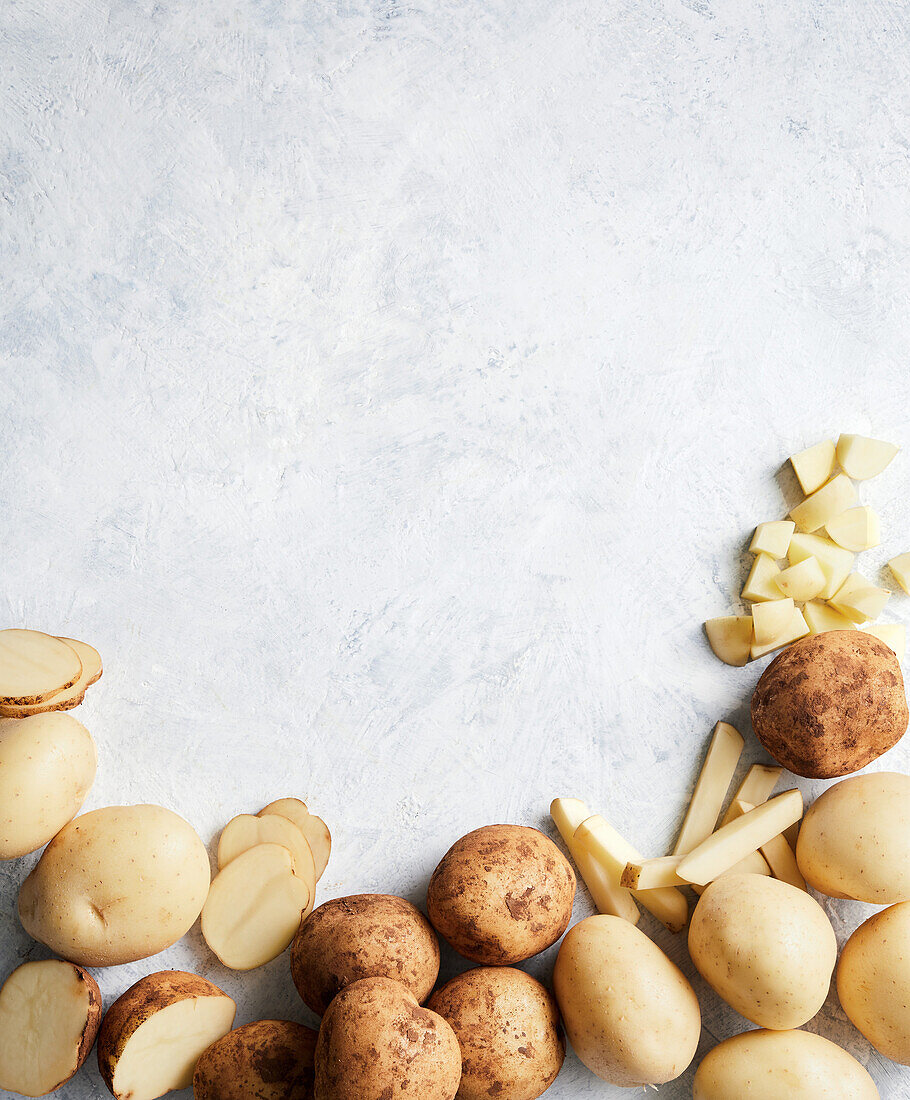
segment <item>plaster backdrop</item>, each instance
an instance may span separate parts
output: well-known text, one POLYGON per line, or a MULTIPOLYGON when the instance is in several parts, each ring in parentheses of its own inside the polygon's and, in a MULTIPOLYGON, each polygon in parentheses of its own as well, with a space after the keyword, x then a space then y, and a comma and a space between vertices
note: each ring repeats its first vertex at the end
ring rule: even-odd
MULTIPOLYGON (((86 807, 155 800, 184 814, 208 842, 229 818, 284 794, 301 796, 332 825, 336 846, 320 898, 362 891, 398 892, 420 903, 435 862, 461 833, 496 820, 543 826, 553 795, 581 795, 653 855, 673 841, 714 721, 724 717, 748 732, 747 701, 763 666, 728 669, 708 652, 701 621, 735 608, 753 524, 780 515, 794 487, 782 465, 789 453, 845 429, 895 440, 906 450, 862 495, 883 515, 884 545, 864 558, 870 571, 910 545, 909 11, 902 3, 525 0, 114 1, 4 0, 0 113, 0 401, 0 620, 89 639, 104 655, 106 674, 77 713, 99 743, 100 771, 86 807)), ((223 970, 195 932, 160 958, 98 974, 108 1001, 144 973, 176 965, 203 973, 238 997, 238 1023, 268 1015, 311 1021, 291 986, 287 957, 242 978, 223 970)), ((813 1025, 868 1065, 887 1100, 910 1096, 910 1072, 874 1055, 832 997, 813 1025)), ((0 866, 0 972, 45 953, 20 930, 13 908, 29 859, 0 866)), ((552 1100, 620 1097, 569 1056, 552 1100)), ((701 1052, 745 1026, 694 978, 705 1011, 701 1052)), ((73 1100, 106 1095, 93 1064, 59 1093, 73 1100)), ((692 976, 684 945, 644 915, 641 926, 692 976)), ((873 910, 829 905, 841 939, 873 910)), ((691 1073, 657 1091, 668 1100, 690 1096, 691 1073)), ((910 742, 879 766, 910 770, 910 742)), ((891 617, 910 619, 910 597, 894 596, 891 617)), ((553 951, 528 966, 548 979, 553 951)), ((760 754, 750 734, 742 769, 760 754)), ((591 911, 581 889, 575 916, 591 911)))

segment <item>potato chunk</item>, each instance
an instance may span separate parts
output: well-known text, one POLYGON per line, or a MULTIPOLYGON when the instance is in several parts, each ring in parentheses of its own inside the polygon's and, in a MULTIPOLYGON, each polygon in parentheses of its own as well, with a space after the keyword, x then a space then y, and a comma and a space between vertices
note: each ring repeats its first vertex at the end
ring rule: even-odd
POLYGON ((743 666, 748 663, 753 631, 753 621, 751 616, 730 616, 711 619, 705 622, 705 630, 712 650, 717 657, 729 665, 736 666, 743 666))
POLYGON ((891 594, 888 590, 876 587, 858 573, 851 573, 835 595, 829 602, 833 608, 857 624, 878 618, 891 594))
POLYGON ((802 561, 781 571, 775 581, 782 593, 796 601, 804 602, 812 599, 820 593, 825 586, 825 576, 817 560, 813 557, 808 557, 802 561))
POLYGON ((837 460, 844 472, 850 477, 856 480, 865 480, 876 476, 883 471, 899 451, 899 447, 886 442, 857 435, 843 434, 838 439, 836 451, 837 460))
POLYGON ((823 599, 830 599, 848 576, 853 564, 854 555, 825 538, 812 534, 798 532, 792 537, 788 552, 788 559, 791 565, 796 564, 811 556, 816 558, 825 576, 826 582, 825 587, 818 595, 823 599))
POLYGON ((827 533, 836 544, 851 551, 859 552, 867 550, 879 545, 880 541, 880 521, 878 515, 868 505, 849 509, 826 524, 827 533))
POLYGON ((806 495, 813 493, 829 480, 834 470, 835 460, 835 444, 829 440, 825 440, 790 457, 790 461, 802 489, 806 495))
POLYGON ((772 651, 783 647, 803 637, 809 633, 808 625, 800 610, 794 607, 791 616, 787 629, 773 640, 763 645, 755 644, 751 647, 750 655, 753 660, 761 657, 772 651))
POLYGON ((823 486, 790 511, 790 517, 803 532, 813 532, 838 516, 856 502, 857 496, 856 490, 850 479, 843 474, 838 474, 823 486))
POLYGON ((793 599, 788 597, 755 605, 753 612, 754 636, 754 645, 763 646, 774 642, 786 632, 790 625, 795 607, 793 599))
POLYGON ((759 554, 753 564, 742 592, 742 598, 754 602, 760 602, 780 599, 781 594, 776 584, 776 579, 780 572, 778 565, 772 558, 765 554, 759 554))
POLYGON ((803 614, 808 625, 810 634, 819 634, 827 631, 838 630, 856 629, 855 623, 829 605, 818 601, 809 601, 803 609, 803 614))
POLYGON ((889 568, 903 590, 910 595, 910 552, 906 552, 893 558, 888 562, 889 568))
POLYGON ((789 543, 795 529, 795 524, 788 520, 782 520, 762 523, 757 526, 748 550, 754 554, 765 554, 774 559, 780 559, 786 556, 789 543))

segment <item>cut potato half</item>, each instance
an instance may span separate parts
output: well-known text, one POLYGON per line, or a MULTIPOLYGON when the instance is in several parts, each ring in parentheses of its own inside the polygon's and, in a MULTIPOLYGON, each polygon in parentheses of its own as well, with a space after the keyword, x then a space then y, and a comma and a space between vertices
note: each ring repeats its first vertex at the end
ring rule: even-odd
POLYGON ((201 927, 205 940, 224 965, 236 970, 250 970, 265 964, 280 955, 290 944, 305 912, 310 907, 310 894, 307 883, 293 873, 293 857, 288 849, 272 842, 248 849, 225 866, 213 880, 202 912, 201 927))
POLYGON ((294 874, 306 883, 310 896, 309 905, 304 913, 305 918, 312 910, 315 898, 316 874, 312 852, 305 837, 299 828, 287 818, 276 814, 244 815, 233 818, 222 831, 218 847, 218 865, 221 870, 244 852, 258 845, 269 843, 279 844, 291 851, 294 874))
POLYGON ((775 642, 785 634, 790 626, 795 606, 792 598, 786 597, 756 605, 753 612, 754 645, 761 647, 775 642))
MULTIPOLYGON (((769 866, 774 877, 805 891, 807 887, 804 878, 799 870, 794 852, 785 834, 781 833, 760 847, 760 851, 769 866)), ((752 803, 741 800, 736 800, 734 804, 738 817, 756 808, 752 803)))
POLYGON ((879 517, 871 507, 861 506, 849 509, 826 524, 827 535, 838 545, 853 552, 860 552, 879 546, 881 537, 879 517))
POLYGON ((817 596, 825 588, 825 576, 817 560, 813 557, 807 557, 802 561, 781 571, 775 581, 783 594, 798 602, 805 602, 817 596))
POLYGON ((18 705, 10 705, 0 704, 0 716, 21 718, 43 713, 70 710, 81 704, 84 699, 86 690, 100 678, 103 670, 100 656, 97 651, 86 643, 74 639, 60 638, 59 640, 72 647, 79 657, 82 664, 82 672, 74 684, 55 694, 49 699, 39 703, 18 705))
POLYGON ((775 560, 766 554, 759 554, 755 559, 742 591, 742 598, 754 602, 779 600, 782 596, 775 581, 781 570, 775 560))
MULTIPOLYGON (((686 854, 714 831, 744 746, 744 739, 733 726, 725 722, 718 722, 715 726, 709 747, 672 854, 677 856, 686 854)), ((663 883, 660 885, 678 885, 678 883, 663 883)))
POLYGON ((759 524, 756 528, 748 550, 754 554, 764 554, 769 556, 773 559, 780 559, 786 556, 790 540, 795 529, 795 524, 789 520, 779 520, 759 524))
POLYGON ((852 567, 854 559, 853 553, 839 547, 830 540, 817 535, 798 532, 792 537, 788 552, 788 559, 791 565, 795 564, 811 556, 816 558, 826 579, 825 587, 818 596, 823 599, 828 599, 836 592, 848 575, 852 567))
POLYGON ((313 855, 317 882, 321 879, 329 860, 331 852, 331 834, 324 821, 317 816, 310 814, 304 802, 294 798, 284 798, 272 802, 260 811, 259 815, 274 814, 285 817, 298 827, 307 839, 313 855))
POLYGON ((865 480, 878 475, 886 468, 899 451, 899 447, 887 442, 851 434, 841 434, 838 440, 836 451, 837 460, 844 472, 850 477, 857 480, 865 480))
POLYGON ((54 1091, 71 1078, 83 1064, 91 1051, 102 1019, 102 1000, 98 984, 82 967, 59 960, 24 963, 9 976, 0 991, 0 1089, 32 1097, 42 1096, 54 1091))
POLYGON ((878 638, 891 648, 897 656, 899 661, 903 661, 905 655, 906 641, 906 634, 905 625, 901 623, 873 623, 862 628, 867 632, 878 638))
POLYGON ((829 605, 818 601, 810 601, 803 607, 803 613, 811 634, 816 634, 834 630, 856 629, 856 624, 829 605))
POLYGON ((837 474, 828 482, 806 498, 803 502, 792 509, 789 514, 791 518, 803 532, 813 532, 825 525, 854 504, 857 499, 856 489, 851 480, 843 474, 837 474))
POLYGON ((171 1091, 191 1086, 196 1063, 207 1048, 231 1030, 236 1010, 235 1002, 214 984, 196 975, 178 971, 165 971, 146 976, 121 995, 108 1010, 98 1035, 98 1062, 101 1075, 111 1093, 119 1100, 153 1100, 171 1091))
POLYGON ((801 611, 794 607, 792 611, 791 618, 786 630, 772 641, 764 645, 753 644, 750 652, 752 659, 757 659, 769 653, 803 637, 809 633, 809 628, 801 611))
POLYGON ((752 643, 753 623, 751 616, 728 616, 716 618, 706 621, 704 625, 707 637, 712 650, 716 656, 728 665, 739 667, 743 666, 748 662, 752 643))
POLYGON ((855 623, 861 623, 878 618, 890 596, 890 591, 873 585, 859 573, 851 573, 837 592, 829 601, 832 607, 855 623))
POLYGON ((891 559, 888 563, 892 573, 902 589, 910 595, 910 551, 899 555, 891 559))
POLYGON ((7 706, 29 705, 43 702, 75 684, 82 672, 82 663, 76 651, 61 639, 37 631, 22 629, 8 629, 0 631, 0 704, 7 706))
POLYGON ((618 916, 636 925, 640 917, 638 908, 630 892, 622 887, 618 877, 611 876, 607 868, 597 862, 574 836, 579 825, 591 815, 588 807, 582 800, 570 798, 557 798, 551 803, 550 814, 579 871, 599 912, 603 914, 618 916))
POLYGON ((827 482, 834 471, 836 452, 835 444, 830 440, 825 440, 790 457, 790 461, 804 494, 809 495, 814 492, 827 482))

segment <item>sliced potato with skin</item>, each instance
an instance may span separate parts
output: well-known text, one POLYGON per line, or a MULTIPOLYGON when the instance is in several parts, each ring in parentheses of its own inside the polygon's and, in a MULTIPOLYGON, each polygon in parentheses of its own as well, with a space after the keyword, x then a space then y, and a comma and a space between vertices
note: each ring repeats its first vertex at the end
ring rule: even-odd
POLYGON ((313 855, 317 882, 321 879, 329 860, 331 852, 331 834, 324 821, 317 816, 310 814, 304 802, 294 798, 284 798, 272 802, 260 811, 258 815, 273 814, 287 818, 301 830, 309 845, 313 855))
POLYGON ((314 1100, 314 1060, 317 1032, 298 1023, 280 1020, 259 1020, 235 1029, 213 1043, 202 1055, 197 1063, 193 1079, 193 1094, 194 1100, 289 1100, 314 1100))
POLYGON ((861 552, 879 546, 881 537, 879 516, 869 506, 861 506, 849 509, 826 524, 826 529, 829 536, 836 544, 850 551, 861 552))
POLYGON ((776 583, 776 579, 780 571, 776 561, 766 554, 759 554, 754 561, 741 594, 742 598, 752 603, 780 599, 781 595, 776 583))
POLYGON ((857 499, 856 490, 851 480, 843 474, 838 474, 823 486, 790 511, 790 517, 802 531, 813 532, 826 524, 854 504, 857 499))
POLYGON ((299 828, 287 818, 276 814, 244 815, 233 818, 223 830, 218 845, 218 867, 222 869, 244 852, 260 844, 269 843, 280 844, 292 853, 294 874, 306 883, 310 896, 310 902, 304 914, 305 918, 312 910, 315 899, 316 873, 312 852, 305 837, 299 828))
POLYGON ((850 572, 854 559, 854 554, 838 546, 830 540, 817 535, 798 532, 792 537, 788 552, 788 560, 792 566, 810 556, 815 557, 824 573, 826 581, 825 587, 818 596, 822 599, 829 599, 839 588, 850 572))
POLYGON ((307 883, 293 873, 293 857, 288 849, 272 842, 248 849, 229 863, 213 880, 202 912, 201 929, 207 944, 225 965, 236 970, 250 970, 265 964, 278 956, 289 946, 311 901, 307 883))
POLYGON ((641 915, 630 892, 622 887, 616 874, 611 875, 606 867, 595 860, 589 852, 578 841, 575 834, 580 824, 591 816, 589 808, 582 800, 569 798, 556 798, 551 804, 550 810, 551 816, 579 871, 599 912, 603 914, 618 916, 636 925, 641 915))
POLYGON ((235 1002, 214 984, 196 975, 178 971, 151 973, 132 986, 113 1003, 104 1018, 98 1037, 98 1066, 105 1084, 117 1100, 154 1100, 170 1091, 191 1086, 196 1062, 207 1048, 231 1030, 236 1010, 235 1002))
POLYGON ((793 521, 787 520, 779 520, 759 524, 756 528, 748 550, 754 554, 765 554, 774 559, 780 559, 786 556, 789 543, 795 528, 793 521))
POLYGON ((705 622, 705 631, 712 650, 717 657, 728 665, 739 667, 744 666, 749 659, 753 630, 753 621, 751 616, 729 616, 715 618, 705 622))
POLYGON ((803 602, 813 599, 825 588, 825 577, 820 565, 814 557, 808 557, 802 561, 781 571, 775 581, 783 594, 799 602, 803 602))
POLYGON ((103 669, 100 656, 96 650, 88 644, 74 639, 60 638, 59 640, 72 647, 79 657, 82 664, 82 673, 74 684, 45 701, 33 704, 16 706, 12 705, 0 705, 0 716, 22 718, 36 714, 73 709, 82 703, 87 689, 101 678, 103 669))
POLYGON ((42 1096, 54 1091, 71 1078, 84 1063, 93 1046, 102 1019, 102 997, 97 983, 82 967, 60 960, 24 963, 8 977, 0 993, 0 1089, 32 1097, 42 1096))
POLYGON ((836 451, 837 461, 848 476, 857 480, 865 480, 876 476, 882 472, 897 454, 900 448, 887 442, 851 434, 842 434, 838 440, 836 451))
POLYGON ((17 706, 41 703, 75 684, 82 672, 82 663, 76 651, 61 639, 36 631, 24 629, 8 629, 0 631, 0 703, 6 706, 17 706))
POLYGON ((804 494, 810 495, 827 482, 834 471, 836 452, 835 444, 830 440, 825 440, 790 457, 790 461, 804 494))

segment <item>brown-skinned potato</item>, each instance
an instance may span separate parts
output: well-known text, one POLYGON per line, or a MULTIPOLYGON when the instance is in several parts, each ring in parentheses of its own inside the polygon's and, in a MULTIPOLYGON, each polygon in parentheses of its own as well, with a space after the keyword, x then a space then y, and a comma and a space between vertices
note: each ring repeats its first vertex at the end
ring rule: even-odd
POLYGON ((317 1032, 298 1023, 278 1020, 262 1020, 247 1024, 230 1032, 207 1048, 197 1063, 193 1079, 194 1100, 314 1100, 314 1060, 317 1032))

